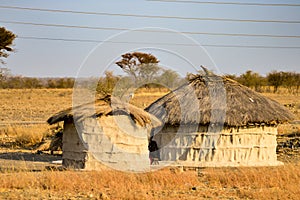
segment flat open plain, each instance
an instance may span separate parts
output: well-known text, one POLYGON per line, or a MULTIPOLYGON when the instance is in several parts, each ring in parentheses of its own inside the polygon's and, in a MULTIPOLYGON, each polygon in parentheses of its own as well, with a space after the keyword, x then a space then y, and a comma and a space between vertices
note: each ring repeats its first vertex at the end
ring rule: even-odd
MULTIPOLYGON (((1 111, 0 116, 0 199, 297 199, 300 195, 300 148, 296 146, 292 148, 287 147, 279 149, 277 158, 286 164, 278 167, 208 168, 199 170, 193 169, 167 168, 157 171, 147 173, 137 174, 114 171, 92 171, 88 172, 67 170, 68 171, 60 171, 57 165, 50 163, 61 158, 59 154, 52 155, 47 151, 37 151, 41 144, 55 133, 56 126, 49 126, 44 123, 49 116, 72 105, 72 89, 33 89, 15 90, 0 90, 1 111)), ((288 94, 276 94, 266 93, 265 95, 278 101, 283 104, 292 104, 291 110, 300 121, 300 99, 298 95, 288 94)), ((143 108, 159 97, 166 93, 166 91, 151 91, 143 90, 135 94, 131 103, 143 108)), ((281 125, 278 130, 280 135, 280 142, 299 141, 300 135, 300 125, 296 122, 291 125, 281 125)))

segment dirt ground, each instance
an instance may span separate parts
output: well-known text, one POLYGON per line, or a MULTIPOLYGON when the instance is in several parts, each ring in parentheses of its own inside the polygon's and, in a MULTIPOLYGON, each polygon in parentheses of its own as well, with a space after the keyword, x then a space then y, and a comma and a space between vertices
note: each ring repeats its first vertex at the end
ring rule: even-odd
POLYGON ((42 171, 46 169, 47 167, 49 168, 58 166, 58 165, 51 163, 62 159, 62 156, 57 154, 58 155, 53 155, 45 153, 36 153, 35 151, 21 150, 13 150, 7 151, 3 149, 1 150, 0 151, 0 172, 17 171, 42 171))

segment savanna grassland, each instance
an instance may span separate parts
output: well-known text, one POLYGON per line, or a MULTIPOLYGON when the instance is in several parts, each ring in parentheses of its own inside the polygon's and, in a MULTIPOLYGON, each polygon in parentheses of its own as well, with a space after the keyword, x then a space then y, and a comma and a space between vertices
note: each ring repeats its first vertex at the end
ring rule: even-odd
POLYGON ((45 122, 48 117, 62 109, 65 109, 72 106, 72 89, 1 89, 0 92, 1 105, 0 122, 9 122, 32 121, 41 121, 45 122))
MULTIPOLYGON (((275 167, 210 168, 198 170, 192 169, 167 168, 154 172, 135 174, 108 170, 102 171, 75 171, 71 170, 61 171, 49 164, 50 161, 62 159, 59 155, 50 155, 50 152, 38 152, 37 150, 46 139, 51 137, 59 126, 49 126, 44 122, 53 114, 72 105, 72 89, 2 89, 0 93, 1 108, 0 119, 0 199, 298 199, 300 195, 300 168, 299 152, 300 148, 296 148, 290 151, 282 151, 278 158, 286 165, 275 167), (36 124, 28 124, 28 122, 40 122, 36 124)), ((167 92, 166 90, 142 89, 135 94, 131 103, 143 108, 167 92)), ((292 104, 291 109, 300 121, 300 100, 298 94, 278 93, 266 93, 265 95, 278 101, 283 104, 292 104)), ((299 124, 283 125, 279 127, 279 134, 287 135, 300 132, 299 124)))

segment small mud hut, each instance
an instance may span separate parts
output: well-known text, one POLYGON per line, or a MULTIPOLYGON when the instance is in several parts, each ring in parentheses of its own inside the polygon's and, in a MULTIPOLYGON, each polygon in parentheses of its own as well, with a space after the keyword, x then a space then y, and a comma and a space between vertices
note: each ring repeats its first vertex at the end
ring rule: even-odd
POLYGON ((60 112, 54 115, 47 120, 48 124, 53 124, 62 121, 64 122, 63 139, 62 152, 63 150, 63 167, 91 170, 99 170, 107 167, 124 171, 148 171, 149 165, 148 139, 152 128, 161 125, 160 121, 152 115, 130 104, 124 103, 117 99, 108 96, 98 100, 94 103, 90 103, 67 109, 60 112))
POLYGON ((153 133, 153 140, 157 142, 161 161, 175 161, 178 165, 203 167, 210 166, 274 166, 282 163, 277 161, 276 150, 276 145, 277 125, 292 120, 293 116, 286 108, 275 101, 265 97, 233 80, 223 77, 218 76, 206 71, 205 74, 190 75, 187 83, 162 97, 150 105, 145 110, 154 115, 162 121, 164 125, 153 133))

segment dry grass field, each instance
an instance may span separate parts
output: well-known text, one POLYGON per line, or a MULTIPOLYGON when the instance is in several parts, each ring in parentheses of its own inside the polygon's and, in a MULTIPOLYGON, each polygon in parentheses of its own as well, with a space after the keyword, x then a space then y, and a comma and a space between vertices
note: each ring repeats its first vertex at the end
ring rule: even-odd
POLYGON ((69 108, 72 104, 72 89, 0 89, 0 98, 1 102, 0 107, 1 112, 0 115, 0 122, 29 121, 45 121, 50 116, 54 113, 62 109, 69 108))
POLYGON ((90 172, 70 171, 12 172, 0 173, 1 182, 0 193, 0 198, 5 199, 135 199, 140 200, 145 199, 167 199, 171 200, 176 199, 235 199, 298 199, 300 194, 299 183, 300 185, 300 172, 299 165, 294 165, 289 164, 280 167, 266 168, 262 167, 256 168, 203 169, 200 175, 194 171, 188 171, 180 172, 175 169, 165 169, 155 172, 139 174, 123 173, 115 171, 94 171, 90 172))
MULTIPOLYGON (((49 116, 63 109, 70 107, 72 103, 72 89, 34 89, 32 90, 0 90, 1 111, 0 116, 0 199, 298 199, 300 195, 300 161, 296 155, 285 155, 278 158, 286 162, 284 166, 275 167, 211 168, 196 170, 192 169, 166 168, 162 170, 147 173, 135 174, 112 171, 94 171, 88 172, 67 170, 62 172, 53 167, 44 168, 49 165, 49 161, 60 159, 60 156, 53 156, 45 153, 37 154, 36 148, 46 138, 52 135, 56 127, 45 124, 20 124, 20 122, 36 121, 41 122, 46 121, 49 116), (298 159, 286 159, 290 157, 298 159)), ((165 90, 157 91, 144 89, 138 91, 131 103, 143 108, 168 91, 165 90)), ((284 104, 294 104, 292 110, 300 120, 300 100, 298 95, 283 94, 264 94, 284 104)), ((300 130, 299 126, 295 125, 293 127, 285 125, 278 128, 281 134, 287 134, 291 131, 300 130)), ((293 153, 300 155, 297 148, 293 153)))
POLYGON ((284 105, 289 105, 293 106, 290 108, 292 112, 296 115, 297 119, 300 120, 300 94, 296 94, 282 93, 279 94, 275 93, 264 93, 264 95, 270 98, 275 100, 280 103, 284 105))

